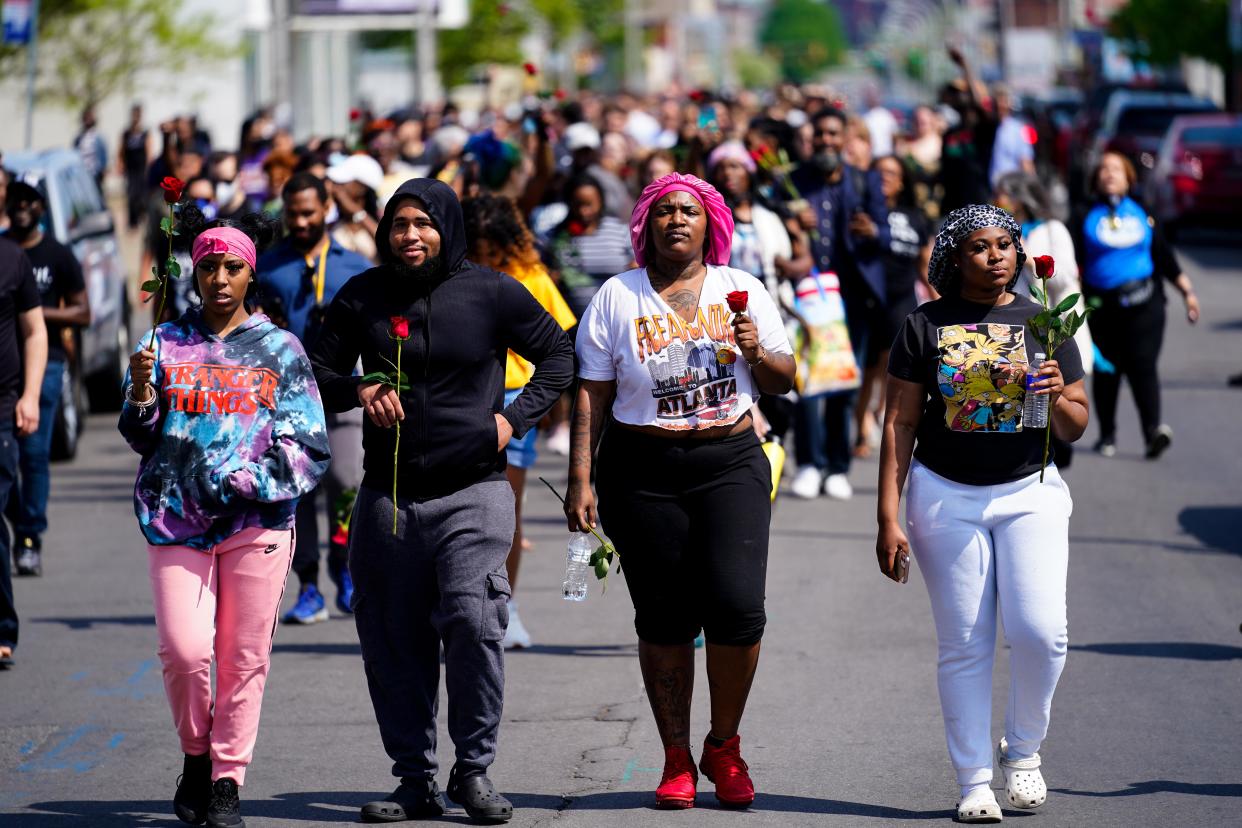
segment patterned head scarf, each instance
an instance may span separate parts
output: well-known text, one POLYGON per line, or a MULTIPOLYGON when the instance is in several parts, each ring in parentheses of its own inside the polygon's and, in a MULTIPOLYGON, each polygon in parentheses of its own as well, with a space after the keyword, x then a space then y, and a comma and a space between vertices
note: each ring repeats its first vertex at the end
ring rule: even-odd
POLYGON ((936 238, 928 270, 928 279, 933 288, 943 294, 943 286, 956 278, 956 270, 953 266, 952 258, 960 245, 970 234, 987 227, 998 227, 1009 233, 1016 247, 1017 259, 1014 280, 1022 270, 1026 257, 1021 241, 1021 228, 1011 214, 993 205, 977 204, 953 210, 946 218, 936 238))
POLYGON ((710 184, 692 175, 682 175, 674 172, 655 180, 644 189, 633 210, 630 223, 631 242, 637 264, 643 268, 649 260, 647 223, 650 211, 666 194, 676 191, 686 191, 700 203, 707 215, 707 247, 704 257, 705 264, 716 265, 729 265, 734 224, 731 211, 718 191, 710 184))

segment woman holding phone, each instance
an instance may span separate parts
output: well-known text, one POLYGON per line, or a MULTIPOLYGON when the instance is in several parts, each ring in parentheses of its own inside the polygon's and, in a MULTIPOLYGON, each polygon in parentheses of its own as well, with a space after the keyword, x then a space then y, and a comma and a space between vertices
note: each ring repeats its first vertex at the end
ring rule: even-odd
POLYGON ((891 349, 880 463, 877 556, 882 573, 903 582, 912 550, 929 591, 939 644, 938 684, 949 750, 961 791, 956 815, 961 822, 997 822, 1002 813, 990 786, 993 773, 993 745, 990 734, 996 619, 999 608, 1010 650, 1011 690, 1004 734, 995 748, 1005 777, 1007 801, 1014 808, 1035 809, 1047 799, 1038 750, 1047 732, 1051 702, 1067 653, 1066 584, 1071 496, 1054 463, 1041 475, 1045 429, 1023 427, 1023 408, 1028 393, 1049 396, 1049 423, 1056 437, 1072 443, 1087 429, 1088 409, 1078 348, 1071 338, 1043 363, 1037 380, 1026 387, 1026 372, 1037 346, 1026 325, 1041 306, 1010 291, 1025 260, 1019 226, 1010 214, 990 205, 974 205, 951 212, 936 238, 928 278, 941 297, 909 314, 891 349), (908 476, 907 525, 899 523, 900 497, 908 476))

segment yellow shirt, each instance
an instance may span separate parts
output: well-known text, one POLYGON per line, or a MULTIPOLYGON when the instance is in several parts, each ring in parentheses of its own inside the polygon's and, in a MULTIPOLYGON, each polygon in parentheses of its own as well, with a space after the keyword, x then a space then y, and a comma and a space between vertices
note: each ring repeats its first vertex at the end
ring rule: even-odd
MULTIPOLYGON (((576 324, 577 320, 543 265, 539 263, 529 266, 514 262, 508 266, 506 271, 526 287, 544 309, 549 312, 563 330, 568 330, 576 324)), ((509 349, 506 367, 505 390, 520 389, 528 383, 534 372, 534 366, 513 351, 509 349)))

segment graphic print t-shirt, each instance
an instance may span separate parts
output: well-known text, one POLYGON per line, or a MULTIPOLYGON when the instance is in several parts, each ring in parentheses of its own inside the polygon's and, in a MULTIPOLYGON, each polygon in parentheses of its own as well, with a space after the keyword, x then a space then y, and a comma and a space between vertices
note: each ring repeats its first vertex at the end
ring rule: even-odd
MULTIPOLYGON (((34 271, 35 277, 44 307, 56 308, 74 294, 86 289, 82 269, 72 250, 45 235, 41 243, 25 251, 34 271)), ((49 359, 66 360, 63 332, 66 326, 55 323, 46 323, 49 359)))
MULTIPOLYGON (((926 393, 923 413, 916 434, 914 457, 940 476, 968 485, 995 485, 1020 479, 1040 470, 1045 429, 1024 428, 1025 378, 1030 358, 1041 349, 1025 323, 1042 309, 1030 299, 1015 295, 1009 304, 998 307, 977 304, 948 296, 921 306, 908 316, 890 352, 889 373, 900 379, 924 385, 926 393)), ((1055 352, 1066 386, 1084 377, 1078 348, 1072 338, 1055 352)))
POLYGON ((758 390, 734 340, 726 294, 739 290, 748 292, 747 314, 756 324, 762 346, 771 353, 792 353, 777 307, 759 279, 734 268, 710 266, 705 277, 694 322, 684 321, 651 286, 645 267, 612 277, 596 295, 580 323, 577 341, 580 377, 591 380, 615 380, 618 388, 612 415, 620 422, 635 425, 652 425, 671 430, 693 430, 732 424, 742 417, 758 399, 758 390))

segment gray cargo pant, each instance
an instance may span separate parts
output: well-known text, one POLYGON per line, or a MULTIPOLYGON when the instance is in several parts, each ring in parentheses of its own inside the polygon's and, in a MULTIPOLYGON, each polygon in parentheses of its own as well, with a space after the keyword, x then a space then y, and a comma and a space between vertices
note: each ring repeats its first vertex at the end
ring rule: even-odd
POLYGON ((514 497, 506 480, 476 484, 444 497, 421 502, 399 498, 397 535, 392 534, 392 494, 361 488, 351 523, 349 565, 354 584, 354 611, 370 694, 386 752, 394 760, 393 773, 399 778, 424 779, 436 775, 436 747, 440 649, 443 644, 448 704, 448 729, 456 749, 456 761, 463 771, 485 771, 493 761, 502 709, 504 676, 502 642, 508 622, 507 600, 511 592, 504 568, 514 532, 514 497))

